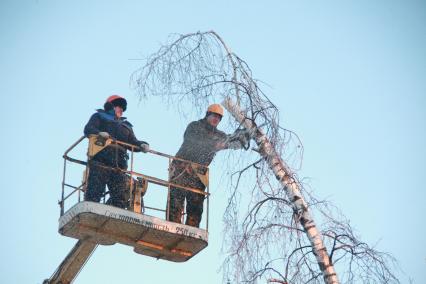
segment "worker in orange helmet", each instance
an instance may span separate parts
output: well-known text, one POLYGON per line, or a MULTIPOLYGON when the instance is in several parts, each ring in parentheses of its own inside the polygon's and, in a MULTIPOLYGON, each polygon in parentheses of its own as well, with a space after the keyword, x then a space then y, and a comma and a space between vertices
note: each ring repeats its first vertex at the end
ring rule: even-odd
MULTIPOLYGON (((218 104, 213 104, 208 107, 204 118, 190 123, 185 130, 183 143, 176 154, 176 157, 203 165, 207 167, 212 161, 217 152, 224 149, 240 149, 244 147, 250 138, 243 134, 235 133, 231 135, 226 134, 217 128, 224 114, 222 106, 218 104)), ((187 216, 185 224, 195 227, 199 227, 201 221, 203 209, 204 195, 182 189, 178 187, 171 187, 168 220, 179 223, 181 223, 185 198, 187 202, 186 209, 187 216)), ((176 184, 205 191, 206 186, 191 169, 191 165, 182 161, 174 160, 171 165, 170 182, 176 184)))
MULTIPOLYGON (((124 146, 117 144, 111 144, 96 154, 89 162, 89 174, 87 188, 85 195, 85 200, 90 201, 99 202, 101 198, 105 193, 106 186, 108 186, 110 197, 107 203, 120 208, 126 207, 127 203, 124 197, 125 189, 127 181, 127 176, 120 170, 126 170, 128 157, 127 150, 124 146)), ((136 146, 133 151, 140 151, 145 152, 149 151, 149 144, 136 138, 132 128, 132 124, 123 117, 123 112, 125 112, 127 107, 127 103, 126 99, 118 95, 112 95, 106 99, 103 109, 99 109, 91 117, 84 129, 84 133, 87 137, 92 134, 98 135, 105 139, 110 138, 136 146)))

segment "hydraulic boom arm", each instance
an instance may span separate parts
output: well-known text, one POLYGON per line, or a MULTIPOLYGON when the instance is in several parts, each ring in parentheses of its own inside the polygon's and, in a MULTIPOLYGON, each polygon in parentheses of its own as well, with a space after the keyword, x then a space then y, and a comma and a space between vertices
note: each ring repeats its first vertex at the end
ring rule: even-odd
POLYGON ((62 262, 51 277, 43 282, 43 284, 68 284, 72 282, 84 265, 96 248, 98 244, 88 241, 90 240, 79 240, 62 262))

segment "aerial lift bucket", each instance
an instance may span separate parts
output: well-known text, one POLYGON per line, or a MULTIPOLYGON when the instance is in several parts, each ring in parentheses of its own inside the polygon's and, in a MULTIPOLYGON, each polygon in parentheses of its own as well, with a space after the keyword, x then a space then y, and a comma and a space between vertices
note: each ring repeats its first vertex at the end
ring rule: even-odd
MULTIPOLYGON (((86 182, 88 174, 88 162, 69 157, 68 153, 78 145, 86 137, 82 137, 64 153, 64 175, 62 185, 62 197, 60 202, 61 214, 59 221, 59 233, 79 240, 71 251, 62 262, 51 278, 44 281, 44 283, 55 284, 64 284, 71 283, 98 245, 112 245, 118 243, 132 247, 136 253, 173 262, 183 262, 190 259, 208 245, 208 215, 207 213, 206 229, 202 229, 173 222, 156 217, 144 214, 143 202, 142 198, 146 191, 149 183, 153 183, 170 189, 171 186, 198 193, 208 197, 209 193, 175 184, 158 178, 137 173, 133 171, 133 151, 132 151, 130 171, 124 171, 129 178, 129 209, 123 209, 104 204, 80 200, 80 194, 86 190, 86 182), (66 183, 66 167, 67 161, 86 166, 83 183, 79 186, 73 186, 66 183), (65 212, 65 201, 76 192, 78 196, 78 202, 65 212), (70 187, 74 190, 65 196, 65 187, 70 187)), ((103 140, 97 136, 90 136, 87 155, 89 160, 99 151, 113 143, 121 144, 132 150, 136 146, 109 139, 103 140)), ((208 168, 201 165, 190 163, 194 171, 208 188, 208 168)), ((184 160, 162 153, 150 150, 150 153, 168 158, 170 166, 172 160, 184 160)), ((207 197, 207 212, 209 201, 207 197)))

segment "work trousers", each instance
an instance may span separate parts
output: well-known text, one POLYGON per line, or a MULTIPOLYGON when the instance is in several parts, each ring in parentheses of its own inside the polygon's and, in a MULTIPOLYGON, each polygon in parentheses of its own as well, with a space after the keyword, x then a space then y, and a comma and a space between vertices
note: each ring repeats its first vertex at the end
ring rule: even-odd
POLYGON ((125 173, 121 172, 119 168, 115 168, 109 167, 104 164, 100 163, 96 161, 91 161, 89 164, 89 173, 87 189, 85 196, 85 200, 89 201, 100 202, 101 198, 105 195, 106 186, 108 186, 109 192, 110 197, 107 203, 113 206, 124 208, 127 206, 127 200, 125 200, 125 193, 127 182, 127 177, 125 173))
MULTIPOLYGON (((202 217, 203 209, 203 205, 205 197, 204 195, 193 192, 176 187, 171 187, 170 194, 170 203, 168 220, 178 223, 182 222, 184 202, 186 198, 186 213, 187 215, 185 224, 195 227, 199 227, 202 217)), ((171 177, 170 182, 184 186, 204 191, 206 187, 200 180, 196 174, 197 173, 189 173, 186 169, 182 168, 177 169, 175 168, 171 177)))

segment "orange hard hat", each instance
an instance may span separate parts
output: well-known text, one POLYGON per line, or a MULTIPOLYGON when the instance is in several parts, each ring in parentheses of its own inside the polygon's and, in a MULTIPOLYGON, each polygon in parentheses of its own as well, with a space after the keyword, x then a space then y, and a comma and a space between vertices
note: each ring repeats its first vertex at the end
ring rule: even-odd
POLYGON ((115 106, 121 106, 123 110, 124 111, 125 111, 127 107, 127 103, 126 99, 120 96, 115 94, 108 97, 104 105, 104 109, 107 111, 115 106))
POLYGON ((224 112, 224 111, 221 105, 219 104, 213 104, 209 106, 207 110, 207 113, 213 113, 217 114, 221 116, 223 116, 224 112))

